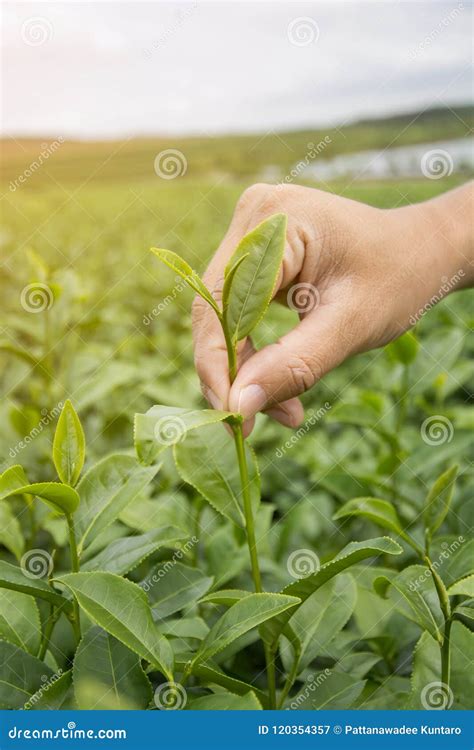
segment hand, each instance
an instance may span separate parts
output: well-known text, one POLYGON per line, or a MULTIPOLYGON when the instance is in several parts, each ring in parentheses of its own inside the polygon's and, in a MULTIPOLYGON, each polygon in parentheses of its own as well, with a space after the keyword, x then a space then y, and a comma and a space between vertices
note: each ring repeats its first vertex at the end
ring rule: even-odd
POLYGON ((239 369, 234 384, 230 385, 225 344, 219 323, 212 309, 198 297, 193 305, 193 324, 196 366, 204 394, 213 408, 239 412, 245 416, 245 435, 252 430, 254 414, 263 410, 286 426, 296 427, 303 419, 303 409, 298 397, 349 356, 381 346, 402 334, 416 320, 424 306, 441 294, 443 285, 454 276, 449 292, 469 284, 472 279, 472 238, 468 218, 468 202, 473 200, 471 184, 429 202, 391 210, 382 210, 312 188, 258 184, 246 190, 239 201, 229 228, 203 279, 219 300, 222 292, 224 269, 237 244, 245 234, 270 215, 281 211, 288 216, 287 244, 274 296, 300 313, 300 323, 275 343, 255 352, 250 339, 242 341, 238 349, 239 369))

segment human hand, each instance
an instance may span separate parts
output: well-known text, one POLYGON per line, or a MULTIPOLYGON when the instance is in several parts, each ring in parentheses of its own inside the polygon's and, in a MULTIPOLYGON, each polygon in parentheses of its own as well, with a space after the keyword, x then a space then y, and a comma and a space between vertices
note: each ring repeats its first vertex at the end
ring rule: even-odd
POLYGON ((204 394, 214 408, 240 412, 245 418, 244 433, 249 435, 256 412, 265 411, 286 426, 296 427, 303 419, 303 409, 298 397, 350 355, 384 345, 404 332, 423 307, 438 293, 445 279, 457 274, 450 291, 467 284, 472 277, 469 259, 472 249, 472 238, 466 226, 467 202, 472 199, 472 185, 465 186, 433 201, 397 209, 383 210, 315 189, 297 186, 272 186, 258 183, 245 191, 238 203, 231 224, 204 277, 207 286, 220 302, 226 264, 242 237, 270 215, 281 212, 288 215, 287 243, 274 296, 301 314, 299 325, 276 342, 256 352, 249 338, 241 342, 238 349, 238 373, 234 383, 230 383, 224 338, 216 315, 204 301, 197 297, 192 308, 196 366, 204 394))

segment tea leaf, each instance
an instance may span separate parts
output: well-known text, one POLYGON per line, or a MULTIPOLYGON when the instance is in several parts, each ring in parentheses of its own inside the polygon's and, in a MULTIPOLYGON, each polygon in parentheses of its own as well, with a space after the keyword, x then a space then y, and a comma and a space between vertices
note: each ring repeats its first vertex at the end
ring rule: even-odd
POLYGON ((28 484, 28 480, 22 466, 19 465, 15 465, 10 467, 0 475, 0 500, 15 494, 15 490, 20 488, 28 484))
POLYGON ((470 575, 465 578, 461 579, 455 583, 448 589, 448 593, 450 596, 459 595, 470 597, 474 597, 474 575, 470 575))
POLYGON ((60 480, 67 485, 74 486, 78 480, 85 460, 85 438, 82 426, 78 416, 69 398, 65 403, 58 420, 53 443, 53 460, 60 480))
POLYGON ((243 238, 237 247, 226 269, 226 276, 232 274, 233 278, 225 311, 225 319, 234 342, 241 340, 253 330, 262 318, 271 300, 283 257, 286 235, 286 215, 277 214, 265 220, 243 238), (235 264, 244 256, 248 256, 236 268, 235 264))
POLYGON ((388 592, 397 609, 408 618, 430 633, 439 643, 443 642, 444 617, 440 607, 439 599, 431 573, 427 567, 420 565, 413 565, 406 568, 391 579, 381 576, 374 581, 374 587, 378 594, 385 597, 388 592))
POLYGON ((81 503, 75 516, 76 529, 79 540, 78 548, 80 554, 84 547, 95 536, 115 520, 129 503, 135 499, 152 480, 158 471, 159 467, 144 467, 132 456, 124 454, 114 454, 98 462, 83 476, 77 486, 77 490, 81 498, 81 503))
POLYGON ((449 469, 440 476, 436 480, 428 494, 425 501, 423 516, 426 529, 430 535, 436 532, 442 524, 448 513, 454 490, 458 467, 454 466, 449 469))
MULTIPOLYGON (((214 664, 195 664, 193 668, 193 674, 201 678, 204 684, 212 685, 217 685, 237 695, 245 695, 250 691, 254 692, 257 698, 264 708, 268 708, 268 699, 266 693, 243 681, 229 676, 223 672, 214 664)), ((185 669, 185 663, 178 663, 178 669, 185 669)))
POLYGON ((427 705, 433 708, 458 710, 467 709, 472 709, 472 696, 474 692, 474 670, 466 668, 467 655, 471 654, 474 646, 474 634, 459 622, 454 622, 451 631, 451 672, 450 687, 452 692, 446 691, 440 683, 440 651, 438 645, 427 632, 423 633, 415 648, 413 670, 411 678, 411 693, 407 708, 426 710, 427 705), (431 696, 426 687, 434 684, 431 696))
POLYGON ((346 503, 334 514, 333 519, 338 519, 351 516, 359 516, 364 517, 382 527, 392 531, 400 535, 404 534, 402 526, 395 508, 390 502, 382 499, 369 497, 362 497, 353 499, 346 503))
POLYGON ((0 543, 9 550, 20 560, 24 550, 24 540, 20 524, 11 507, 6 502, 0 502, 0 543))
POLYGON ((53 675, 53 671, 43 662, 14 645, 6 641, 0 641, 0 662, 2 666, 2 671, 0 677, 0 708, 13 710, 22 708, 26 701, 38 691, 44 684, 45 679, 50 679, 53 675))
POLYGON ((175 547, 177 542, 185 540, 188 535, 174 527, 167 526, 141 535, 121 538, 114 541, 97 555, 81 565, 81 570, 86 572, 95 570, 111 572, 120 575, 125 575, 136 567, 147 557, 162 547, 175 547))
POLYGON ((300 601, 297 597, 278 594, 255 593, 239 601, 231 607, 225 613, 215 624, 202 644, 193 660, 193 664, 204 662, 226 647, 235 640, 248 631, 280 613, 294 608, 300 601))
POLYGON ((36 656, 40 645, 41 627, 38 608, 35 601, 31 596, 12 590, 0 589, 0 637, 36 656))
POLYGON ((191 288, 195 292, 203 298, 214 310, 220 317, 220 310, 216 301, 199 276, 182 258, 172 251, 155 248, 151 248, 151 251, 164 263, 175 272, 179 274, 191 288))
MULTIPOLYGON (((355 606, 357 597, 357 589, 353 578, 348 574, 343 574, 330 580, 303 602, 291 617, 284 631, 291 630, 291 641, 296 652, 294 660, 298 673, 307 666, 322 653, 335 636, 345 625, 351 616, 355 606)), ((284 651, 282 655, 284 664, 288 669, 290 665, 288 657, 284 651)))
POLYGON ((348 674, 337 672, 327 674, 328 670, 314 674, 310 685, 316 685, 315 689, 303 691, 292 699, 287 700, 285 706, 294 710, 301 710, 346 709, 352 706, 361 693, 365 685, 365 680, 359 680, 348 674))
POLYGON ((80 606, 93 621, 141 657, 157 667, 168 679, 172 681, 173 655, 168 641, 158 630, 153 621, 151 611, 144 592, 138 585, 110 573, 92 572, 67 574, 57 577, 57 582, 64 584, 75 596, 80 606))
POLYGON ((71 602, 53 589, 47 582, 40 578, 33 578, 25 575, 20 567, 11 564, 0 559, 0 588, 3 588, 28 594, 45 600, 65 609, 71 609, 71 602))
POLYGON ((24 707, 25 710, 48 710, 73 709, 77 708, 74 702, 74 698, 72 688, 72 669, 62 673, 61 676, 42 685, 39 689, 29 700, 24 707))
POLYGON ((164 561, 157 564, 141 583, 142 588, 146 591, 152 608, 154 617, 162 619, 166 618, 200 599, 209 589, 213 582, 213 578, 205 576, 198 570, 177 562, 164 561))
POLYGON ((466 539, 461 535, 457 538, 448 537, 449 541, 438 537, 432 545, 431 558, 437 562, 437 571, 445 584, 448 587, 474 573, 474 539, 466 539))
POLYGON ((15 487, 5 496, 21 494, 30 494, 36 496, 50 507, 56 512, 62 513, 68 515, 73 514, 79 506, 79 496, 77 491, 70 486, 54 482, 46 482, 42 483, 28 484, 21 487, 15 487))
POLYGON ((193 700, 189 707, 190 710, 261 710, 262 706, 256 697, 254 691, 251 691, 241 696, 230 693, 218 693, 201 697, 193 700))
MULTIPOLYGON (((320 567, 319 571, 291 583, 283 589, 282 594, 296 596, 303 602, 325 583, 339 573, 367 558, 383 554, 401 554, 402 548, 394 541, 387 537, 381 537, 359 542, 351 542, 333 559, 320 567)), ((272 644, 276 643, 289 618, 288 612, 284 612, 275 617, 262 628, 262 634, 265 640, 272 644)))
MULTIPOLYGON (((184 442, 177 444, 174 449, 176 467, 183 480, 192 486, 220 513, 226 518, 241 527, 245 528, 241 481, 233 441, 222 429, 217 429, 213 426, 208 426, 189 434, 184 442)), ((255 456, 250 447, 245 445, 249 475, 249 482, 253 513, 257 511, 260 499, 260 480, 255 456)))
POLYGON ((146 709, 152 697, 151 684, 142 669, 139 656, 96 625, 87 631, 79 645, 75 656, 73 671, 75 696, 79 710, 109 710, 146 709))
POLYGON ((204 426, 233 419, 241 419, 240 415, 235 415, 230 412, 206 409, 202 410, 155 405, 144 414, 135 414, 135 445, 138 457, 144 463, 149 464, 156 460, 159 455, 168 448, 184 440, 188 433, 204 426))
POLYGON ((223 310, 225 311, 228 307, 231 290, 235 274, 237 270, 243 261, 248 257, 249 253, 245 253, 245 254, 239 257, 233 262, 232 262, 226 267, 225 272, 222 299, 223 310))

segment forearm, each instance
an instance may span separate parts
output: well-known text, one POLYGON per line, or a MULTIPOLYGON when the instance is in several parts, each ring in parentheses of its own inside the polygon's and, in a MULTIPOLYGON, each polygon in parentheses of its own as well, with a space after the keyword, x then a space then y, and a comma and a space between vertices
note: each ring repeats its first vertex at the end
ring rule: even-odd
POLYGON ((449 292, 474 285, 474 240, 473 221, 474 183, 470 182, 434 199, 390 212, 397 223, 400 233, 400 240, 413 254, 411 258, 414 270, 423 275, 425 283, 430 286, 433 293, 439 287, 449 285, 449 292))

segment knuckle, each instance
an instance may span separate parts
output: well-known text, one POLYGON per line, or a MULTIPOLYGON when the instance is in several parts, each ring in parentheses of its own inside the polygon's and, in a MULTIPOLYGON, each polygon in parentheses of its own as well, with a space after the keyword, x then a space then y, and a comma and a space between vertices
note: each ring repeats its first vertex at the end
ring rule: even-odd
POLYGON ((206 316, 207 312, 207 303, 197 294, 193 301, 192 306, 192 322, 194 328, 199 328, 202 324, 206 316))
POLYGON ((272 186, 264 183, 255 183, 244 190, 237 203, 237 210, 242 211, 246 210, 250 207, 255 208, 255 205, 260 205, 265 200, 268 193, 272 190, 272 186))
POLYGON ((322 370, 314 358, 310 361, 298 355, 291 355, 288 359, 287 363, 290 382, 296 395, 304 392, 311 388, 321 375, 322 370))

